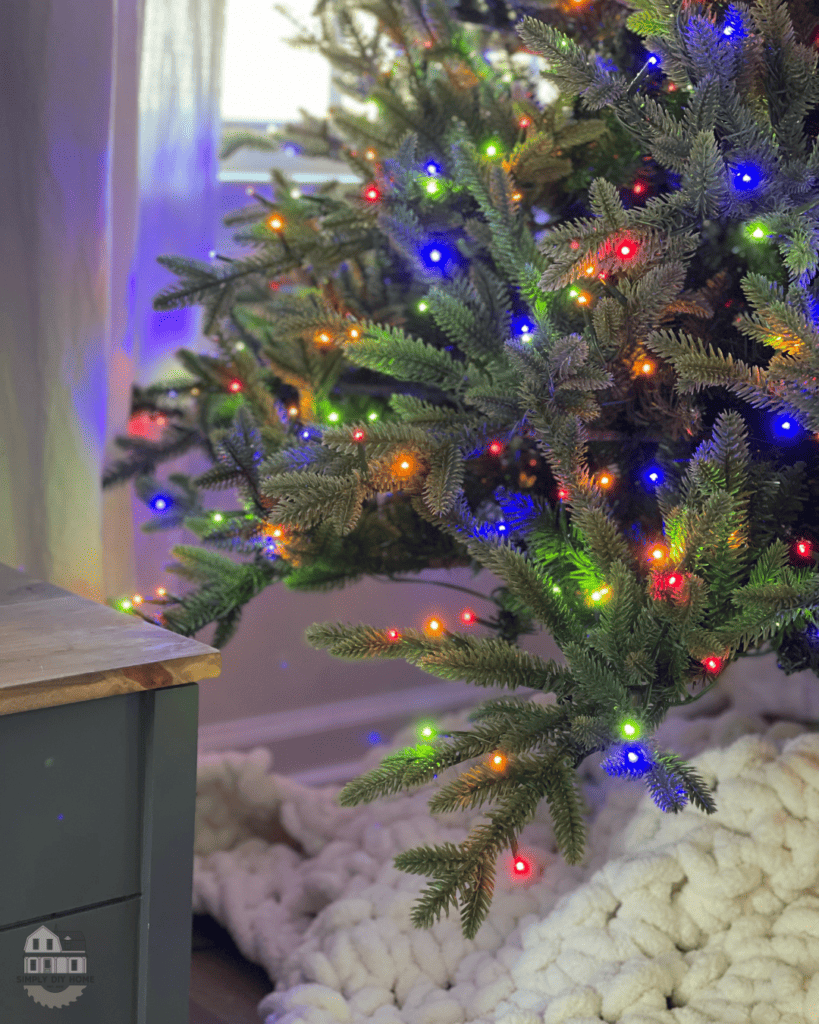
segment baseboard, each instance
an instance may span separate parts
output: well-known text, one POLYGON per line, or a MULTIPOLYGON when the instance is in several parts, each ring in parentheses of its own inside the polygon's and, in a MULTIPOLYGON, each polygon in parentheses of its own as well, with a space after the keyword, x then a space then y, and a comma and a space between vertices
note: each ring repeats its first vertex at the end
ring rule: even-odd
POLYGON ((198 733, 200 753, 247 749, 297 737, 303 737, 350 727, 359 727, 395 719, 410 713, 468 707, 482 701, 481 688, 462 682, 445 682, 381 693, 308 707, 201 726, 198 733))

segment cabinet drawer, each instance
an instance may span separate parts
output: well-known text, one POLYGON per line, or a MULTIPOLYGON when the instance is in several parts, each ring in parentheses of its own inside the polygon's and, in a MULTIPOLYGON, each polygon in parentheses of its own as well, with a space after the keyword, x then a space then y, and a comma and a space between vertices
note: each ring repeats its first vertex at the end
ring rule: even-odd
POLYGON ((0 1019, 6 1024, 43 1024, 45 1020, 68 1024, 137 1024, 137 1000, 138 928, 141 898, 135 897, 105 906, 0 930, 0 1019), (45 993, 39 989, 38 975, 28 972, 34 958, 41 958, 36 967, 45 967, 52 951, 56 955, 51 964, 53 975, 57 957, 67 957, 70 976, 72 952, 84 969, 82 991, 69 978, 46 978, 45 993), (53 950, 46 949, 47 941, 52 943, 53 950))
POLYGON ((6 839, 0 846, 0 928, 139 893, 146 720, 151 693, 134 693, 0 716, 0 815, 6 839))

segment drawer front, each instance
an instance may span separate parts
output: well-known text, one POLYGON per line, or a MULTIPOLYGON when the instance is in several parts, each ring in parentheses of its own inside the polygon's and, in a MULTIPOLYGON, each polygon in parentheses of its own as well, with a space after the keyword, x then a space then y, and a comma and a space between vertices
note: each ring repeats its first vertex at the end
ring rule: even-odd
POLYGON ((0 928, 139 893, 143 791, 145 774, 145 739, 154 692, 120 695, 0 717, 0 816, 6 837, 0 848, 0 928))
POLYGON ((139 921, 141 898, 137 897, 100 907, 0 930, 0 1021, 9 1024, 42 1024, 46 1021, 57 1021, 61 1024, 137 1024, 137 966, 139 921), (36 958, 38 970, 50 965, 57 978, 28 971, 36 958), (67 959, 68 977, 58 973, 63 965, 57 958, 67 959), (85 969, 71 980, 71 966, 85 969))

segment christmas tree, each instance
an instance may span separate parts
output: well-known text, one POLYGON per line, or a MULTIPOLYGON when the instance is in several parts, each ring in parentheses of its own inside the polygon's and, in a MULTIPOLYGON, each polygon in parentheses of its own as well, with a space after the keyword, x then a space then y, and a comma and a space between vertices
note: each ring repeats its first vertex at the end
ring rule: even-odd
POLYGON ((666 179, 653 196, 627 203, 610 173, 593 178, 586 215, 553 219, 538 239, 522 210, 514 164, 503 144, 478 146, 458 119, 448 128, 443 173, 467 190, 480 212, 445 230, 417 204, 415 188, 426 154, 417 132, 409 132, 385 168, 381 203, 393 244, 427 289, 424 302, 453 347, 442 352, 415 330, 362 321, 343 349, 355 364, 445 390, 443 404, 406 396, 392 401, 401 422, 332 426, 302 447, 298 469, 279 463, 261 485, 281 522, 307 526, 333 506, 340 533, 351 531, 372 495, 403 489, 418 516, 459 541, 478 564, 494 572, 561 647, 564 663, 543 660, 496 636, 477 637, 433 618, 422 631, 390 625, 317 624, 307 632, 311 643, 341 658, 404 658, 436 677, 556 695, 551 706, 513 695, 485 701, 473 713, 474 729, 434 737, 395 754, 341 791, 347 807, 432 782, 445 770, 465 765, 429 801, 433 813, 495 805, 462 844, 410 849, 395 859, 397 868, 433 879, 413 911, 413 923, 424 928, 457 907, 465 937, 474 937, 491 906, 496 857, 512 847, 542 799, 548 801, 558 846, 570 864, 582 859, 586 833, 576 769, 594 754, 611 776, 642 780, 660 810, 677 814, 689 801, 706 814, 717 808, 698 773, 674 752, 659 750, 651 736, 671 708, 691 703, 715 686, 727 664, 769 643, 785 672, 817 665, 819 585, 816 560, 819 305, 814 281, 819 261, 819 152, 813 134, 819 94, 812 19, 806 9, 771 0, 722 7, 637 0, 627 26, 642 42, 642 65, 633 75, 607 52, 591 52, 551 25, 527 16, 518 27, 525 44, 548 62, 548 77, 592 114, 608 109, 666 179), (467 499, 464 474, 488 436, 508 446, 523 438, 542 454, 551 494, 496 491, 501 518, 491 518, 467 499), (478 274, 492 276, 491 297, 474 286, 478 274))
MULTIPOLYGON (((343 342, 358 339, 362 323, 407 329, 440 353, 453 346, 448 331, 397 243, 403 228, 383 202, 385 168, 411 130, 425 154, 413 177, 406 207, 435 222, 442 236, 481 216, 474 196, 442 171, 448 159, 447 131, 456 120, 473 144, 506 153, 521 183, 515 202, 530 225, 570 209, 618 145, 624 153, 620 178, 630 183, 641 154, 614 119, 537 101, 533 62, 510 25, 510 9, 498 4, 484 12, 462 8, 458 21, 446 5, 387 2, 363 5, 375 27, 361 25, 359 9, 346 3, 321 4, 321 35, 302 34, 301 44, 321 50, 335 68, 338 89, 371 108, 360 115, 340 106, 323 122, 307 115, 281 133, 228 135, 222 155, 248 145, 267 151, 295 145, 306 154, 343 158, 361 179, 353 189, 330 183, 306 194, 278 171, 272 174, 273 195, 249 188, 254 203, 226 219, 241 228, 235 241, 253 251, 242 257, 220 257, 212 264, 177 256, 159 259, 180 278, 154 301, 160 311, 198 303, 203 307, 202 332, 213 339, 218 354, 176 353, 187 375, 134 390, 131 436, 116 441, 128 454, 105 471, 104 487, 134 479, 137 493, 157 514, 143 529, 160 530, 185 525, 202 543, 174 547, 171 570, 196 586, 182 598, 159 588, 156 599, 111 599, 108 603, 146 618, 145 603, 161 604, 160 624, 189 636, 216 620, 213 644, 221 648, 235 635, 245 603, 279 580, 295 590, 340 586, 360 578, 475 563, 460 541, 418 515, 402 489, 354 505, 355 524, 339 505, 334 515, 286 525, 271 518, 272 502, 260 492, 266 474, 317 465, 311 447, 302 444, 335 423, 384 423, 387 438, 413 402, 446 403, 448 378, 400 381, 385 365, 370 369, 348 358, 343 342), (195 479, 177 472, 160 483, 156 467, 194 449, 204 451, 213 468, 195 479), (202 490, 236 488, 244 507, 205 511, 202 490), (219 549, 251 557, 241 565, 219 554, 219 549)), ((462 482, 474 506, 497 508, 496 487, 545 493, 550 483, 536 472, 543 459, 522 435, 509 446, 488 439, 482 455, 466 462, 462 482)), ((503 586, 494 593, 497 633, 512 641, 530 626, 521 605, 503 586)), ((502 286, 488 263, 475 262, 470 281, 491 316, 481 329, 491 331, 502 286)), ((608 1, 603 22, 617 38, 626 33, 624 9, 608 1)), ((577 29, 591 38, 593 19, 585 18, 577 29)))

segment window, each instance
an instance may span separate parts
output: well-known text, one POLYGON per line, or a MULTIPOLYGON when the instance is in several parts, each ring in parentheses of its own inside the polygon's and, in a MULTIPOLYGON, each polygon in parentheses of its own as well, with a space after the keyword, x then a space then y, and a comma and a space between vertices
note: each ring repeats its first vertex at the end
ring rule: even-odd
POLYGON ((46 947, 49 951, 53 949, 53 940, 51 939, 47 939, 46 942, 46 947))
POLYGON ((51 964, 52 962, 50 958, 45 958, 43 961, 43 972, 51 972, 51 964))
POLYGON ((78 969, 78 959, 72 959, 70 969, 72 973, 76 973, 78 969))
MULTIPOLYGON (((318 117, 324 117, 329 107, 341 99, 332 86, 330 65, 319 53, 290 47, 285 40, 298 35, 298 29, 275 9, 276 0, 226 0, 222 69, 221 114, 223 133, 244 129, 260 131, 300 122, 299 107, 318 117)), ((234 209, 245 203, 244 188, 254 184, 269 183, 269 172, 274 166, 300 184, 318 183, 332 179, 350 183, 359 180, 344 162, 300 156, 293 148, 274 154, 244 148, 220 163, 219 180, 223 185, 240 186, 229 190, 231 197, 224 210, 234 209)), ((298 23, 312 28, 316 23, 311 15, 316 0, 289 0, 286 6, 298 23)))
POLYGON ((29 960, 29 972, 37 972, 37 961, 34 957, 29 960))
POLYGON ((39 939, 33 939, 32 942, 32 949, 35 950, 39 950, 39 939))

